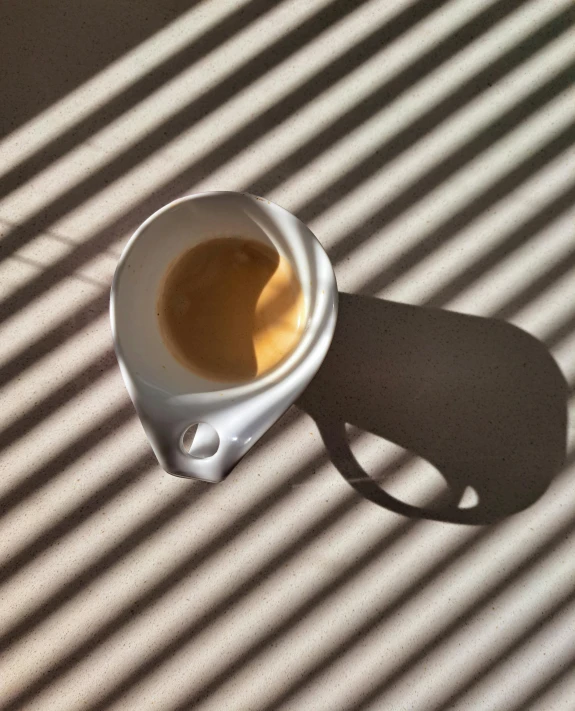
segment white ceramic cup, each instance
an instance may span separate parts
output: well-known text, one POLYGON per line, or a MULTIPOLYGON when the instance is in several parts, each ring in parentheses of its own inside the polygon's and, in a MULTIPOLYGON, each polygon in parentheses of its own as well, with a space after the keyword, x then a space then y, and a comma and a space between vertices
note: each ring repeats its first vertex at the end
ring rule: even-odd
POLYGON ((221 481, 264 433, 300 395, 320 367, 333 337, 337 315, 337 285, 330 260, 309 228, 286 210, 264 199, 247 194, 230 192, 212 192, 186 196, 161 208, 143 223, 128 242, 117 265, 111 292, 110 313, 115 349, 124 381, 154 452, 162 468, 171 474, 214 482, 221 481), (205 379, 182 366, 170 353, 160 334, 156 310, 159 287, 168 266, 174 259, 192 246, 215 237, 228 235, 249 238, 268 244, 291 263, 300 281, 306 305, 307 325, 295 350, 271 371, 247 383, 220 383, 205 379), (191 449, 187 445, 186 433, 192 425, 198 425, 191 449))

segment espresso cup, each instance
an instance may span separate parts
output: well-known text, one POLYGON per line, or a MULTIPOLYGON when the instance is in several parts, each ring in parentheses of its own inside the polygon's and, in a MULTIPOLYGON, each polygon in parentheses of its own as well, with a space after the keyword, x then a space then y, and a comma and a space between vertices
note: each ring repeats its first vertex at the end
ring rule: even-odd
POLYGON ((270 201, 244 193, 212 192, 192 195, 176 200, 157 211, 142 224, 128 242, 117 265, 111 290, 110 315, 115 350, 125 384, 157 459, 164 470, 171 474, 213 482, 221 481, 260 438, 300 395, 318 370, 329 348, 336 324, 338 292, 331 262, 310 229, 292 214, 270 201), (300 282, 306 309, 306 325, 294 350, 274 368, 261 376, 242 383, 216 382, 204 378, 180 364, 168 349, 161 335, 156 311, 159 288, 169 265, 184 252, 204 241, 220 236, 239 236, 264 243, 289 261, 300 282))

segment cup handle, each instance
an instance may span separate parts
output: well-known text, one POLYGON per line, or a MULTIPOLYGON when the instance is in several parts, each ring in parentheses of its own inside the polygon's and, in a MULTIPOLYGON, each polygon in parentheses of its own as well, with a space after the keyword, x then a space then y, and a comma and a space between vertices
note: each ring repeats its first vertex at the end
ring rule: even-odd
POLYGON ((180 477, 200 479, 209 482, 216 483, 224 479, 244 454, 232 437, 227 437, 218 424, 213 422, 210 416, 194 416, 193 412, 186 413, 183 417, 174 418, 168 410, 163 417, 158 417, 157 411, 152 418, 138 407, 137 411, 151 446, 161 467, 168 473, 180 477))
POLYGON ((188 402, 178 403, 166 400, 159 407, 157 397, 150 408, 145 407, 141 400, 134 403, 148 439, 161 466, 166 472, 180 477, 195 478, 214 483, 222 481, 253 446, 293 403, 306 383, 289 388, 283 383, 278 388, 240 402, 211 408, 196 408, 188 402), (186 434, 192 427, 196 427, 191 446, 186 434))

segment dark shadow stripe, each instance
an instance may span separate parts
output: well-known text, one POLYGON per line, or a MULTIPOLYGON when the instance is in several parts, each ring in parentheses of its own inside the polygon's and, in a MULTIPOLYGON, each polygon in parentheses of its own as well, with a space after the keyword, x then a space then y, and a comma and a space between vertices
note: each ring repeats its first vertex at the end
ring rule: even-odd
MULTIPOLYGON (((545 145, 524 160, 475 197, 464 207, 441 224, 409 250, 398 258, 375 277, 367 282, 360 292, 367 295, 376 293, 388 287, 397 279, 436 250, 452 241, 459 233, 480 216, 517 188, 572 145, 575 141, 575 125, 572 124, 563 129, 545 145)), ((388 205, 364 222, 355 232, 363 242, 393 219, 388 205)))
POLYGON ((4 515, 15 506, 19 504, 30 495, 39 491, 66 468, 83 456, 91 449, 122 427, 136 415, 131 402, 124 405, 101 421, 89 432, 80 434, 74 441, 63 450, 34 470, 28 476, 13 487, 0 498, 0 516, 4 515))
POLYGON ((563 259, 531 282, 528 287, 519 294, 510 300, 500 309, 495 314, 497 317, 505 319, 510 317, 510 315, 520 310, 534 300, 548 288, 557 282, 575 267, 575 248, 569 254, 564 256, 563 259))
POLYGON ((0 118, 0 135, 2 139, 39 115, 98 74, 107 70, 111 64, 200 4, 203 0, 171 0, 167 2, 132 2, 128 0, 116 0, 112 2, 69 2, 65 0, 52 0, 47 3, 30 0, 0 3, 0 65, 2 72, 0 79, 0 94, 3 103, 0 118))
POLYGON ((575 591, 571 590, 563 595, 560 599, 544 617, 535 619, 519 636, 515 641, 505 646, 504 650, 498 652, 489 662, 473 675, 470 681, 463 684, 459 684, 459 690, 453 692, 435 711, 439 711, 444 708, 453 708, 454 702, 458 701, 500 664, 516 652, 520 650, 522 646, 529 642, 532 637, 543 628, 575 600, 575 591))
MULTIPOLYGON (((190 627, 186 628, 174 639, 167 644, 157 653, 137 668, 116 687, 95 703, 89 707, 89 711, 103 711, 118 700, 130 689, 140 682, 221 617, 229 607, 247 596, 249 589, 229 600, 222 601, 217 607, 203 616, 190 627)), ((205 690, 186 701, 185 709, 194 708, 194 705, 207 698, 230 676, 240 669, 270 643, 278 638, 294 624, 307 610, 316 606, 328 592, 323 588, 321 592, 315 595, 300 608, 297 615, 292 615, 276 630, 267 635, 251 649, 249 655, 236 662, 223 674, 216 677, 205 690)), ((389 536, 381 540, 370 552, 370 557, 375 558, 382 553, 381 546, 389 547, 402 538, 415 522, 407 518, 389 536)), ((254 587, 300 552, 296 544, 290 548, 287 558, 283 557, 272 565, 265 566, 254 581, 254 587)), ((366 563, 363 558, 351 566, 345 575, 336 580, 335 584, 338 588, 357 575, 366 563)), ((313 530, 302 539, 305 546, 317 539, 318 531, 313 530)), ((327 522, 327 529, 336 522, 337 511, 327 522)), ((356 503, 350 503, 345 506, 349 511, 356 503)))
POLYGON ((34 401, 29 409, 0 432, 0 450, 6 449, 24 436, 31 430, 64 406, 76 396, 87 388, 95 384, 115 367, 116 361, 113 350, 108 350, 98 356, 72 379, 65 382, 52 393, 40 401, 34 401))
POLYGON ((544 341, 548 348, 552 349, 559 345, 562 340, 572 334, 575 329, 575 313, 572 313, 567 319, 553 327, 550 332, 545 338, 544 341))
MULTIPOLYGON (((525 709, 533 709, 535 703, 539 701, 554 687, 558 685, 567 678, 572 678, 575 664, 575 652, 568 659, 561 662, 561 667, 549 678, 535 689, 526 699, 522 699, 518 704, 507 708, 506 711, 525 711, 525 709)), ((540 710, 547 707, 540 706, 540 710)))
MULTIPOLYGON (((522 574, 538 565, 541 559, 545 557, 551 548, 573 529, 574 524, 571 520, 555 534, 552 539, 531 553, 522 564, 511 571, 497 585, 481 596, 479 600, 464 612, 460 614, 456 620, 448 625, 439 635, 420 649, 405 662, 380 685, 361 700, 361 705, 365 705, 377 697, 388 686, 396 682, 405 673, 454 632, 472 618, 476 613, 510 585, 522 574)), ((423 584, 416 584, 395 602, 368 618, 346 641, 339 645, 325 658, 317 662, 305 675, 300 677, 261 711, 273 711, 293 699, 300 689, 312 683, 334 663, 358 643, 377 626, 398 612, 408 599, 421 590, 451 565, 453 561, 449 560, 426 578, 423 584)), ((178 710, 192 707, 177 706, 178 710)), ((196 693, 193 698, 200 698, 200 694, 196 693)), ((461 555, 454 557, 455 562, 461 555)), ((359 700, 355 709, 360 707, 359 700)), ((468 552, 465 547, 462 553, 468 552)))
MULTIPOLYGON (((225 529, 216 534, 210 543, 193 552, 175 569, 134 602, 130 608, 123 610, 88 639, 75 648, 47 672, 26 688, 4 708, 5 710, 17 708, 31 699, 77 664, 107 639, 115 634, 125 625, 132 621, 134 614, 142 612, 160 599, 172 588, 212 556, 222 547, 226 545, 271 508, 285 500, 291 493, 293 486, 303 482, 315 473, 315 469, 327 461, 327 455, 324 453, 295 473, 287 483, 271 492, 261 501, 245 512, 225 529)), ((28 631, 32 628, 27 626, 20 631, 28 631)))
MULTIPOLYGON (((134 550, 147 538, 168 525, 174 518, 199 501, 209 490, 211 486, 200 482, 190 482, 190 489, 182 493, 178 501, 171 501, 110 550, 106 552, 73 579, 43 601, 41 606, 26 614, 0 636, 0 649, 6 649, 37 626, 96 580, 110 568, 134 550)), ((146 474, 157 467, 157 463, 152 453, 148 451, 138 459, 136 463, 119 472, 117 477, 95 493, 69 516, 63 519, 46 531, 0 569, 0 583, 5 584, 7 580, 52 547, 54 543, 83 523, 97 511, 121 494, 125 493, 140 481, 142 474, 146 474)))
MULTIPOLYGON (((487 593, 482 596, 472 607, 450 624, 435 638, 425 645, 414 655, 404 663, 372 691, 365 695, 358 704, 358 708, 368 704, 379 696, 385 689, 394 684, 406 673, 471 619, 474 615, 487 605, 522 575, 528 572, 532 575, 542 561, 552 550, 558 544, 568 535, 572 533, 575 527, 575 522, 571 520, 564 524, 551 540, 533 551, 522 564, 517 567, 499 583, 487 593)), ((350 648, 347 644, 346 650, 350 648)))
MULTIPOLYGON (((83 523, 102 507, 140 481, 141 475, 149 472, 158 464, 150 451, 138 458, 136 463, 119 472, 118 476, 85 500, 82 505, 65 518, 61 519, 51 527, 43 530, 37 538, 23 550, 16 554, 0 567, 0 584, 5 584, 11 576, 15 574, 41 554, 50 549, 57 540, 65 536, 77 527, 83 523)), ((0 636, 0 648, 4 648, 13 643, 19 631, 21 624, 12 627, 8 632, 0 636)), ((25 626, 33 624, 32 620, 36 616, 27 613, 23 622, 25 626)), ((45 612, 43 603, 41 612, 45 612)), ((67 585, 65 589, 68 590, 71 586, 67 585)))
MULTIPOLYGON (((487 272, 527 244, 547 227, 575 204, 575 186, 571 186, 524 223, 501 238, 489 252, 475 261, 463 272, 448 283, 426 300, 425 305, 439 307, 444 306, 477 281, 487 272)), ((530 283, 519 294, 503 303, 491 316, 507 319, 538 296, 550 283, 561 275, 563 269, 559 266, 530 283)))
POLYGON ((110 296, 108 292, 97 296, 81 307, 71 315, 67 315, 47 333, 32 341, 10 358, 4 365, 0 366, 0 388, 19 376, 26 370, 57 348, 62 346, 69 339, 101 317, 108 308, 110 296))
POLYGON ((183 71, 190 68, 205 56, 282 3, 285 0, 254 0, 230 13, 197 39, 154 68, 104 105, 94 110, 90 115, 79 121, 48 144, 17 165, 0 178, 0 197, 5 196, 27 182, 51 164, 87 140, 94 134, 127 112, 183 71))
MULTIPOLYGON (((442 161, 405 187, 388 205, 389 219, 396 219, 426 197, 455 174, 510 133, 521 124, 571 86, 575 77, 575 61, 558 73, 537 90, 527 96, 481 129, 464 145, 445 157, 442 161)), ((335 184, 322 193, 323 197, 314 200, 308 205, 315 205, 312 212, 304 206, 302 219, 311 220, 383 167, 411 147, 463 104, 459 102, 460 97, 454 95, 413 124, 416 130, 408 127, 373 155, 335 184), (356 175, 349 181, 350 174, 356 175), (320 204, 322 208, 318 214, 320 204)), ((349 235, 331 248, 332 259, 337 264, 363 243, 349 235)), ((481 82, 477 77, 473 77, 471 86, 479 93, 489 87, 492 82, 481 82)), ((516 48, 512 53, 516 62, 521 52, 516 48)), ((506 65, 509 71, 515 67, 515 63, 506 65)), ((543 34, 542 38, 547 42, 550 36, 543 34)), ((471 92, 461 91, 463 95, 471 92)))
MULTIPOLYGON (((62 195, 30 217, 1 241, 0 262, 25 245, 38 234, 129 171, 179 135, 189 129, 288 58, 366 2, 366 0, 334 0, 329 6, 323 8, 272 45, 244 63, 214 87, 208 90, 179 110, 159 126, 148 132, 145 137, 113 158, 93 174, 79 181, 62 195)), ((233 145, 233 155, 245 148, 245 143, 234 140, 233 145)), ((202 161, 204 167, 202 175, 212 171, 204 166, 207 161, 202 161)), ((307 95, 305 102, 309 101, 311 97, 307 95)))
MULTIPOLYGON (((302 221, 311 221, 327 210, 346 194, 433 130, 450 116, 516 67, 564 32, 574 20, 573 13, 563 12, 550 20, 535 32, 485 68, 468 79, 463 86, 415 120, 389 141, 376 147, 371 155, 346 174, 336 179, 326 188, 302 206, 298 212, 302 221)), ((331 147, 378 113, 433 70, 464 48, 466 41, 471 41, 479 34, 483 34, 489 27, 473 20, 460 31, 415 61, 397 75, 382 85, 372 94, 311 138, 296 150, 267 170, 246 187, 246 191, 265 195, 277 187, 291 174, 295 174, 331 147)))

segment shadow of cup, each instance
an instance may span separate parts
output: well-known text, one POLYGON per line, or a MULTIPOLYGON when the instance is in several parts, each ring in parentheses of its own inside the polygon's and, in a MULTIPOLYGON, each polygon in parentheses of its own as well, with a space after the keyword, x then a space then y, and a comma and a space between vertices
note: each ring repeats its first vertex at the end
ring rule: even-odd
MULTIPOLYGON (((507 322, 340 293, 339 318, 331 348, 319 372, 297 404, 315 419, 333 463, 352 486, 368 499, 402 515, 459 523, 482 524, 494 522, 529 507, 545 492, 564 460, 566 443, 566 385, 561 372, 546 348, 535 338, 507 322), (347 431, 348 425, 391 442, 432 465, 443 476, 446 493, 423 506, 399 498, 386 490, 386 478, 379 482, 365 471, 352 452, 347 431), (465 492, 472 490, 473 503, 462 505, 465 492)), ((422 476, 420 466, 416 472, 409 468, 403 476, 422 476)), ((431 467, 423 467, 424 477, 431 467)))

